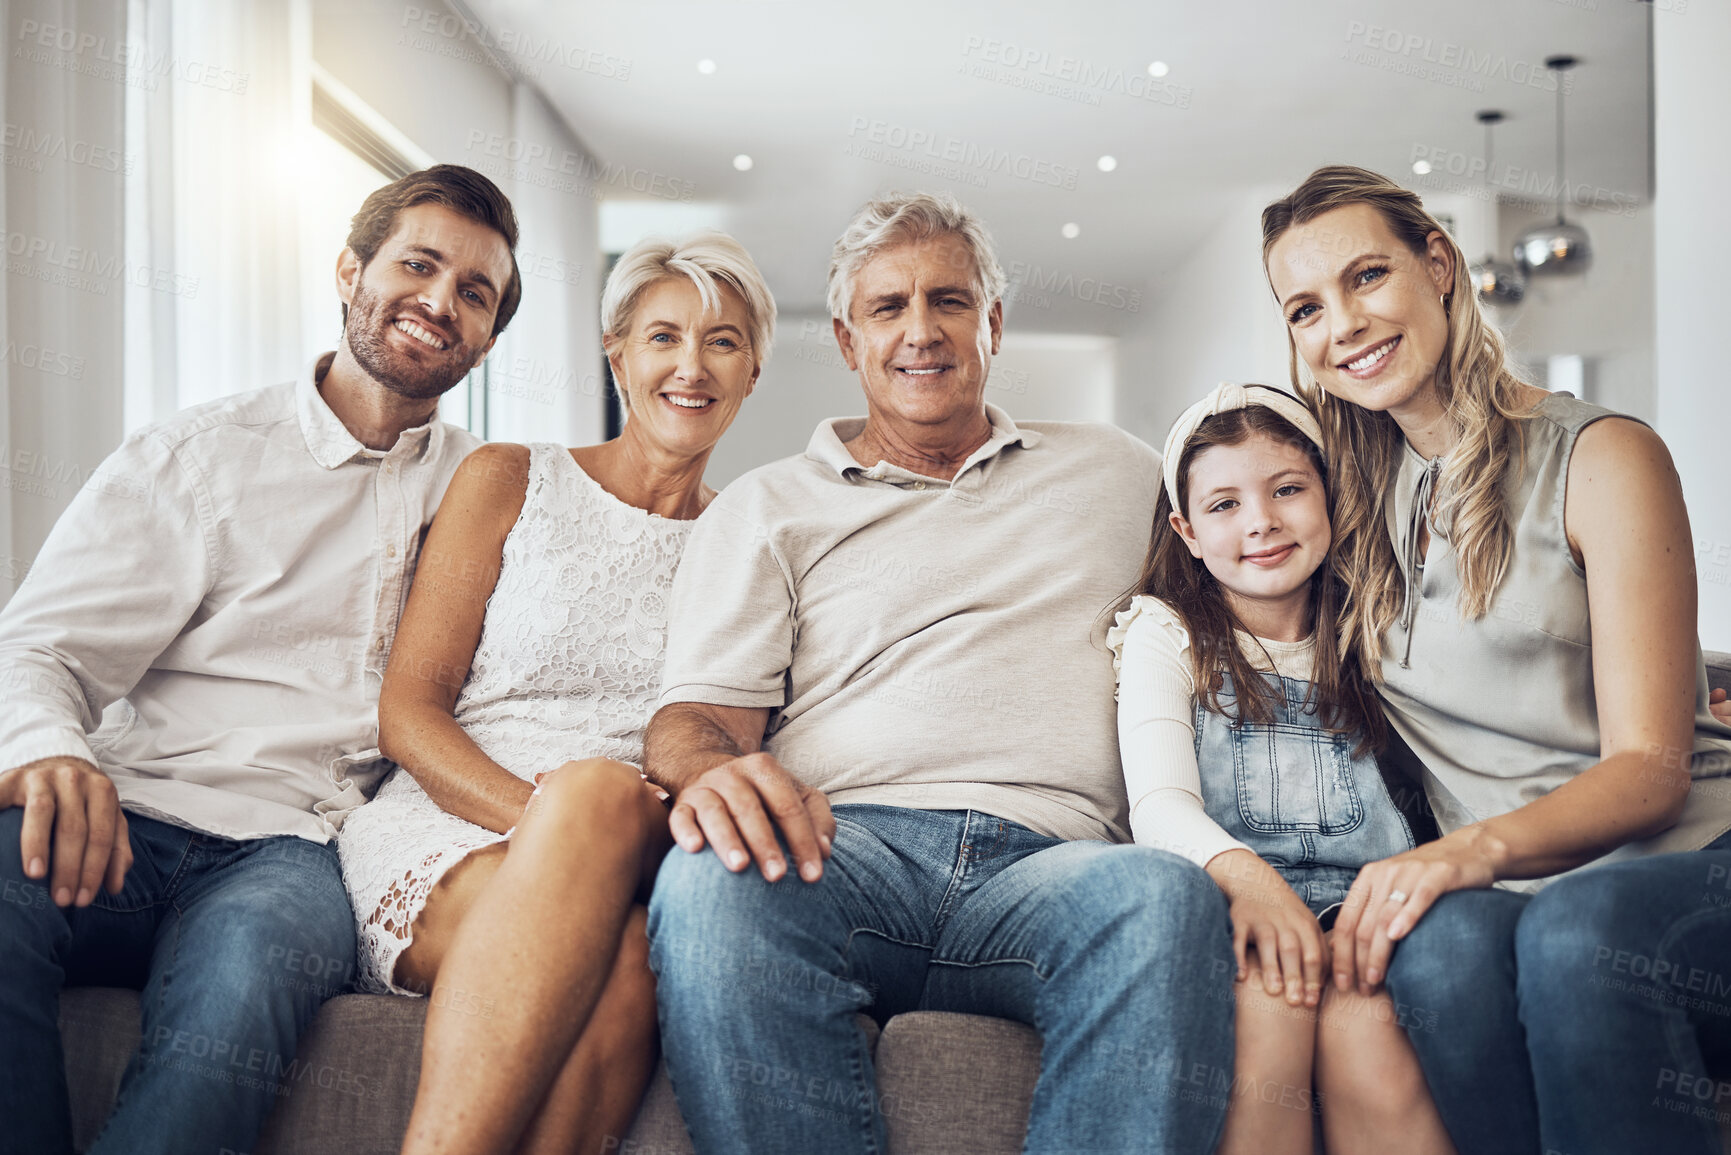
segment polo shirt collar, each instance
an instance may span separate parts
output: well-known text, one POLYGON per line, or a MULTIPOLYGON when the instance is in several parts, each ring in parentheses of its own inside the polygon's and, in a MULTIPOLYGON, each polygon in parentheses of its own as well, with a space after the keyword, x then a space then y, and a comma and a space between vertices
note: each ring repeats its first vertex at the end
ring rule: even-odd
POLYGON ((381 459, 393 455, 413 454, 423 459, 435 458, 441 450, 445 431, 444 423, 435 416, 428 424, 404 431, 399 435, 398 444, 388 451, 372 450, 359 442, 330 408, 318 390, 318 384, 335 355, 328 352, 314 359, 305 369, 296 383, 296 406, 298 418, 309 453, 323 469, 333 469, 359 456, 381 459))
MULTIPOLYGON (((865 473, 868 467, 860 465, 844 443, 857 436, 864 427, 867 419, 863 417, 840 417, 825 420, 818 425, 807 447, 806 456, 835 470, 838 476, 846 480, 850 471, 865 473)), ((974 465, 994 457, 1006 447, 1016 443, 1030 450, 1037 446, 1043 435, 1034 430, 1021 430, 1003 409, 988 403, 985 408, 991 427, 991 434, 986 442, 972 454, 957 472, 958 477, 974 465)), ((891 470, 902 472, 892 465, 891 470)))

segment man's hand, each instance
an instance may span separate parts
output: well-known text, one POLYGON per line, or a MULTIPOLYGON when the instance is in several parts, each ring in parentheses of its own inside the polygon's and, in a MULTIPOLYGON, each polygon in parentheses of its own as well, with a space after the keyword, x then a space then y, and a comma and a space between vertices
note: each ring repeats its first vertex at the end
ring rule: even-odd
POLYGON ((756 860, 765 879, 772 882, 784 876, 787 867, 775 831, 779 827, 804 881, 817 882, 831 849, 836 827, 825 794, 796 780, 769 753, 755 752, 737 757, 708 769, 675 794, 669 825, 676 842, 687 852, 699 852, 708 842, 730 871, 739 872, 756 860))
POLYGON ((1723 689, 1713 689, 1710 694, 1709 705, 1710 712, 1721 722, 1731 726, 1731 703, 1728 699, 1727 691, 1723 689))
POLYGON ((24 807, 20 847, 25 874, 32 879, 50 878, 49 891, 57 905, 85 907, 93 900, 100 885, 117 895, 132 864, 127 822, 112 781, 95 766, 79 758, 53 756, 0 773, 0 808, 24 807))

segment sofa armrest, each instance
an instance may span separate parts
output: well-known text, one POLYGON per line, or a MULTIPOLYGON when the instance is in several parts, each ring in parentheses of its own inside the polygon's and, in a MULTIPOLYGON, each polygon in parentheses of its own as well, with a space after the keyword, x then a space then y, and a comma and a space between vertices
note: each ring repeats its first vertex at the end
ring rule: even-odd
POLYGON ((1709 689, 1724 689, 1731 693, 1731 653, 1720 651, 1703 651, 1709 689))

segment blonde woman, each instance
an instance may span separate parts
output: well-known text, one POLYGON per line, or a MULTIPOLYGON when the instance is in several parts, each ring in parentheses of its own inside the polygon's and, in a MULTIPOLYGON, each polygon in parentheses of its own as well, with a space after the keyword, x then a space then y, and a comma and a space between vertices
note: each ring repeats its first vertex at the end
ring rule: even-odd
POLYGON ((1696 591, 1688 521, 1678 480, 1663 442, 1641 422, 1523 382, 1507 364, 1501 339, 1481 313, 1461 250, 1413 194, 1371 171, 1340 166, 1321 169, 1263 213, 1264 267, 1290 333, 1295 385, 1319 404, 1338 488, 1334 526, 1350 595, 1340 624, 1377 682, 1393 727, 1421 762, 1443 838, 1363 868, 1333 933, 1334 983, 1365 995, 1386 981, 1397 1005, 1410 1009, 1409 1031, 1449 1132, 1461 1152, 1560 1150, 1719 1152, 1716 1121, 1691 1092, 1706 1076, 1702 1055, 1731 1044, 1731 1010, 1694 989, 1731 967, 1731 906, 1715 903, 1714 880, 1731 878, 1731 731, 1711 714, 1696 629, 1696 591))
POLYGON ((359 926, 360 986, 430 996, 419 1084, 404 1152, 600 1152, 627 1132, 655 1064, 657 1027, 642 908, 670 841, 666 811, 636 769, 659 684, 670 586, 694 521, 716 494, 702 482, 707 458, 753 388, 773 337, 775 303, 747 252, 728 236, 707 232, 676 242, 647 240, 621 256, 602 295, 603 342, 629 419, 618 439, 574 450, 554 444, 482 446, 457 471, 431 527, 379 697, 380 749, 401 767, 345 825, 339 847, 359 926))

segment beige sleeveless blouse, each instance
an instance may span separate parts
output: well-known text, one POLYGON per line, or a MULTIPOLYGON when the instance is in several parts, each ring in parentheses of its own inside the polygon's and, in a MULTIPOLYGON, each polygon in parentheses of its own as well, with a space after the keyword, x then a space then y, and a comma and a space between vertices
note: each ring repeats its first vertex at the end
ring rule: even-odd
MULTIPOLYGON (((1571 556, 1564 529, 1564 501, 1569 460, 1580 431, 1600 418, 1622 415, 1563 394, 1551 394, 1525 424, 1524 468, 1511 474, 1505 493, 1516 533, 1510 566, 1484 619, 1463 622, 1457 609, 1459 584, 1455 554, 1433 525, 1426 558, 1416 557, 1417 516, 1428 517, 1437 462, 1428 462, 1407 446, 1388 513, 1388 527, 1408 589, 1406 610, 1384 637, 1383 696, 1390 721, 1424 766, 1428 794, 1443 833, 1518 808, 1550 791, 1600 760, 1586 575, 1571 556)), ((1708 687, 1698 645, 1695 696, 1696 727, 1691 766, 1695 781, 1679 823, 1653 838, 1630 843, 1596 862, 1701 848, 1731 827, 1731 730, 1714 719, 1707 710, 1708 687)), ((1538 889, 1541 881, 1506 883, 1511 889, 1538 889)))

